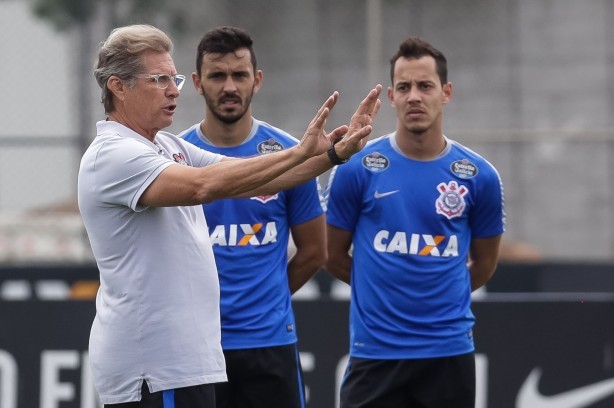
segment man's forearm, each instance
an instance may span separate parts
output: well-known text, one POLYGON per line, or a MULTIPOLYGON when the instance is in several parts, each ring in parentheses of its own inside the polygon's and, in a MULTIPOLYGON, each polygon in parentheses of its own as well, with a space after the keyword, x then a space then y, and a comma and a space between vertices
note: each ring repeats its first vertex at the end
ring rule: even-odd
POLYGON ((210 202, 217 199, 239 197, 244 193, 270 181, 289 169, 305 161, 305 157, 298 147, 279 152, 247 159, 225 159, 218 163, 206 167, 198 168, 180 165, 171 165, 159 174, 142 195, 139 201, 140 205, 157 207, 187 205, 196 205, 210 202))
MULTIPOLYGON (((274 180, 306 160, 297 147, 272 154, 239 160, 226 160, 214 165, 203 168, 203 177, 210 179, 217 179, 212 189, 209 201, 224 198, 233 198, 259 194, 250 194, 258 189, 262 189, 263 184, 270 184, 274 180)), ((281 187, 275 191, 271 190, 271 194, 281 191, 281 187)))
POLYGON ((325 153, 307 160, 301 164, 290 169, 268 183, 257 187, 242 196, 254 196, 272 194, 280 191, 289 189, 306 182, 320 175, 333 167, 332 163, 325 153))
POLYGON ((297 252, 297 253, 288 264, 288 276, 290 292, 293 294, 308 282, 322 265, 322 262, 311 257, 305 257, 297 252))
POLYGON ((348 284, 351 284, 351 266, 352 258, 349 256, 342 258, 338 257, 333 260, 330 260, 326 263, 325 268, 326 270, 338 279, 348 284))
POLYGON ((474 262, 470 261, 468 263, 468 267, 470 275, 471 285, 471 290, 474 291, 478 289, 487 283, 491 279, 494 274, 496 268, 496 264, 492 265, 479 265, 474 262))

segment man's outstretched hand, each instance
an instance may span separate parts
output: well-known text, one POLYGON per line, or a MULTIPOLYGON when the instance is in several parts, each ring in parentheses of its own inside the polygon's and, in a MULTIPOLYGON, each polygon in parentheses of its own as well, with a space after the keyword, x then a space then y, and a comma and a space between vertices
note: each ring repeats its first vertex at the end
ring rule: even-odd
POLYGON ((327 99, 310 123, 304 136, 301 140, 299 146, 304 152, 306 158, 317 156, 326 152, 332 143, 336 143, 335 148, 338 156, 342 159, 346 159, 361 150, 367 142, 367 136, 372 132, 372 123, 381 105, 381 101, 378 98, 381 92, 382 86, 378 84, 361 102, 350 120, 349 125, 343 125, 326 134, 324 127, 330 111, 335 105, 339 97, 337 90, 327 99))
POLYGON ((361 102, 351 118, 348 126, 343 126, 334 130, 329 136, 330 143, 333 143, 338 157, 343 160, 348 159, 354 154, 363 149, 367 142, 367 138, 370 134, 372 130, 372 124, 381 106, 381 102, 378 98, 381 91, 382 87, 379 83, 361 102))

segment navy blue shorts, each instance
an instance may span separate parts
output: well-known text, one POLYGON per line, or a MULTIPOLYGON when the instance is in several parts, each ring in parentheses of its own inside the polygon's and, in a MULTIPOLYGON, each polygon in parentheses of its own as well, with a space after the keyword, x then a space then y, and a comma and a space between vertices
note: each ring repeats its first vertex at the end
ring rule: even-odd
POLYGON ((217 408, 305 408, 303 377, 296 343, 291 345, 238 350, 224 350, 228 383, 215 383, 217 408))
POLYGON ((345 375, 341 388, 341 408, 396 408, 400 407, 431 408, 475 408, 475 361, 474 352, 457 356, 423 359, 399 360, 375 360, 351 357, 345 375))
POLYGON ((215 408, 215 389, 213 384, 206 384, 150 393, 145 381, 143 381, 141 396, 141 400, 139 401, 115 404, 105 404, 104 408, 205 408, 215 408))

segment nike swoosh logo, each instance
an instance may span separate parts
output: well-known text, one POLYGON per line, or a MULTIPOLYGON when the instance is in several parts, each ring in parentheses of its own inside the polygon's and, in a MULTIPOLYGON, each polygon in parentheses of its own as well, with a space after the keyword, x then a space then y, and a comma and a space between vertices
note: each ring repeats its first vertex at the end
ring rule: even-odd
POLYGON ((396 193, 400 191, 401 190, 387 191, 389 192, 380 193, 376 190, 374 194, 374 198, 377 199, 391 195, 396 193))
POLYGON ((599 382, 551 396, 545 396, 540 393, 538 389, 538 383, 541 376, 541 369, 535 368, 529 375, 523 384, 519 392, 516 402, 516 408, 582 408, 587 407, 596 402, 614 394, 614 378, 607 379, 599 382))

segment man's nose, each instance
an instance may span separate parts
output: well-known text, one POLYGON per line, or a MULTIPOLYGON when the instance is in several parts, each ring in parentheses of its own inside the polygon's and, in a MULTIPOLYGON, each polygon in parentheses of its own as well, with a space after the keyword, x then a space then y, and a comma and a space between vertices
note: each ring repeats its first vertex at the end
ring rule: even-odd
POLYGON ((407 100, 410 101, 417 101, 421 100, 421 94, 417 87, 416 86, 412 86, 409 91, 407 96, 407 100))
POLYGON ((230 76, 228 76, 225 81, 224 84, 224 91, 227 92, 236 92, 237 87, 232 77, 230 76))

